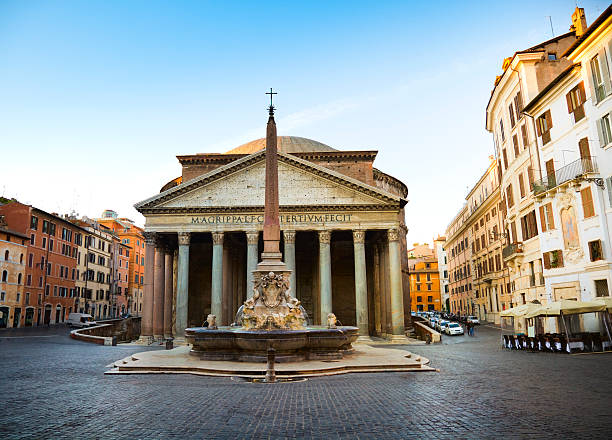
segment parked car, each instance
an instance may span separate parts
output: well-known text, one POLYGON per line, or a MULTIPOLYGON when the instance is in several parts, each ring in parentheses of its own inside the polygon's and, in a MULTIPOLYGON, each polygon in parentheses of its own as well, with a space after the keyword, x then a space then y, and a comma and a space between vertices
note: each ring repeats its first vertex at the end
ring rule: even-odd
POLYGON ((464 330, 462 326, 460 324, 456 323, 449 323, 447 327, 446 328, 445 333, 448 335, 462 335, 464 334, 464 330))
POLYGON ((450 323, 450 322, 445 320, 441 320, 437 323, 436 328, 440 333, 444 332, 446 328, 450 323))
POLYGON ((80 328, 93 326, 98 324, 93 320, 93 316, 89 314, 79 313, 70 313, 68 318, 67 323, 69 327, 76 327, 80 328))
POLYGON ((467 322, 471 323, 475 325, 479 325, 480 323, 477 317, 472 315, 471 315, 467 317, 466 322, 467 322))

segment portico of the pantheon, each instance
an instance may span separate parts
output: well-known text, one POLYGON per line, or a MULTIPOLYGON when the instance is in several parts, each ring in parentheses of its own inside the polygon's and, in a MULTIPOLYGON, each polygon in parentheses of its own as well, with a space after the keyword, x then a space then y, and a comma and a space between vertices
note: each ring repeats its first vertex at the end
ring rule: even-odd
MULTIPOLYGON (((378 151, 351 151, 339 150, 306 138, 279 136, 278 141, 278 170, 282 259, 291 271, 290 292, 301 301, 313 324, 325 323, 328 313, 333 312, 342 324, 358 326, 361 334, 395 338, 402 337, 410 319, 410 305, 404 207, 408 191, 406 184, 372 166, 378 151)), ((146 248, 144 301, 141 332, 144 337, 183 337, 185 327, 200 326, 209 313, 216 314, 219 325, 230 325, 243 302, 252 295, 252 275, 263 247, 262 237, 265 181, 265 139, 258 139, 224 153, 212 153, 177 156, 182 168, 182 175, 163 186, 160 193, 135 205, 146 218, 145 230, 146 248)))

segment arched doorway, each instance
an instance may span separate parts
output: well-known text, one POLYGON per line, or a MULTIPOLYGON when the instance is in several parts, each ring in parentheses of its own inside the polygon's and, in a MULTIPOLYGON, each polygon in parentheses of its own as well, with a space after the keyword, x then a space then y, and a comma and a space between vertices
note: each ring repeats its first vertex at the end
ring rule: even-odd
POLYGON ((34 308, 32 307, 27 307, 25 313, 25 319, 24 326, 29 327, 33 326, 34 314, 34 308))
POLYGON ((51 305, 47 304, 46 306, 45 304, 44 320, 44 324, 46 325, 50 325, 51 319, 51 305))
POLYGON ((0 308, 0 328, 7 328, 8 324, 9 310, 9 308, 5 306, 1 307, 0 308))

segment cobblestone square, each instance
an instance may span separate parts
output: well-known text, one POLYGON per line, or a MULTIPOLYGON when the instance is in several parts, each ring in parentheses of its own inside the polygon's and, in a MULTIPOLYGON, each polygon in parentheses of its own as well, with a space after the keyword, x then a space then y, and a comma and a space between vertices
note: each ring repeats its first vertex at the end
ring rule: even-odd
POLYGON ((506 351, 498 345, 499 330, 481 326, 474 337, 446 337, 442 344, 404 347, 430 358, 432 366, 440 369, 440 373, 407 373, 353 374, 272 385, 246 383, 226 378, 199 377, 186 375, 157 375, 105 376, 106 365, 144 348, 131 346, 104 347, 71 340, 66 329, 19 329, 0 333, 0 367, 2 374, 0 389, 4 402, 0 417, 4 439, 66 438, 70 439, 165 438, 483 438, 608 438, 612 425, 610 392, 612 383, 611 354, 600 354, 576 356, 506 351))

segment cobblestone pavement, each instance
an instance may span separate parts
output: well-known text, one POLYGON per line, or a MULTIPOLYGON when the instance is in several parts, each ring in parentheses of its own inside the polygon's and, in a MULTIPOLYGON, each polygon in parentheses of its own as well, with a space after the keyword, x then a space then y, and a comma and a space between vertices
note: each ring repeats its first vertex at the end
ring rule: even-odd
POLYGON ((440 369, 440 373, 409 373, 353 374, 272 385, 246 383, 230 379, 182 375, 103 376, 105 365, 144 348, 135 346, 104 347, 71 340, 66 328, 9 330, 0 332, 0 438, 46 439, 51 438, 82 439, 322 438, 609 438, 612 427, 612 354, 568 355, 504 351, 499 345, 499 330, 480 326, 474 336, 445 337, 443 344, 404 347, 431 359, 431 365, 440 369))

